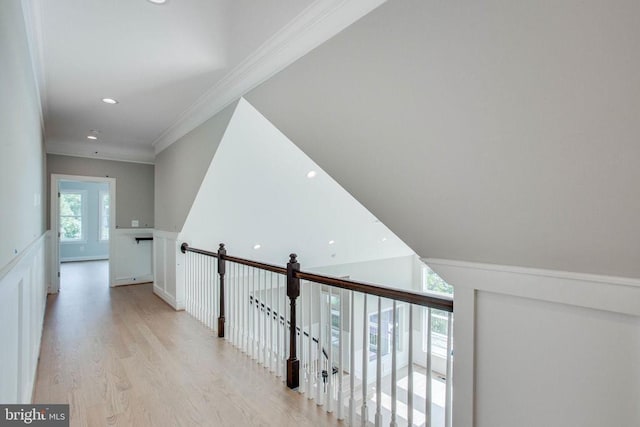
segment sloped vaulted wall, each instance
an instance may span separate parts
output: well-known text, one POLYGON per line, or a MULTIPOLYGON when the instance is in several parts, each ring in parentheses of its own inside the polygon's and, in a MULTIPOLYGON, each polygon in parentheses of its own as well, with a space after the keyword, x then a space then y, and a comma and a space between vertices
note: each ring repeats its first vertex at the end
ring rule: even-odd
POLYGON ((640 180, 640 51, 636 46, 639 35, 640 2, 618 1, 503 2, 391 0, 245 96, 247 100, 368 209, 422 257, 455 288, 453 426, 574 425, 638 425, 638 328, 640 316, 640 192, 637 184, 640 180), (630 379, 616 382, 616 394, 603 393, 612 378, 630 379))
POLYGON ((573 425, 638 425, 639 372, 640 266, 640 198, 637 184, 640 180, 640 52, 637 48, 640 2, 583 1, 539 2, 391 0, 246 95, 249 102, 332 177, 421 256, 432 258, 431 266, 456 286, 454 336, 454 426, 573 425), (616 378, 616 393, 608 393, 612 378, 616 378), (576 272, 625 277, 596 276, 576 272))
POLYGON ((534 2, 471 1, 451 2, 391 0, 248 94, 246 98, 273 123, 421 256, 640 278, 640 195, 637 184, 640 180, 640 51, 637 47, 640 3, 588 1, 534 2))

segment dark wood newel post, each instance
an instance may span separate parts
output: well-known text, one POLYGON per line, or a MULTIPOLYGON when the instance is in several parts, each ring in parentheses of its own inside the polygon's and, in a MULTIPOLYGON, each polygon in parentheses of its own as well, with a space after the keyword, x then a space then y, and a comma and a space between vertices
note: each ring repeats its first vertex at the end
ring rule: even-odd
POLYGON ((287 295, 290 300, 290 345, 289 358, 287 361, 287 386, 292 389, 299 388, 299 362, 296 351, 297 347, 296 342, 297 338, 296 309, 296 299, 300 294, 300 280, 296 276, 296 272, 300 271, 300 265, 297 261, 297 254, 291 254, 289 262, 287 264, 287 295))
POLYGON ((225 319, 225 303, 224 288, 225 262, 226 251, 224 243, 220 243, 218 251, 218 271, 220 278, 220 290, 219 294, 220 298, 219 304, 220 312, 218 320, 218 337, 224 337, 225 319))

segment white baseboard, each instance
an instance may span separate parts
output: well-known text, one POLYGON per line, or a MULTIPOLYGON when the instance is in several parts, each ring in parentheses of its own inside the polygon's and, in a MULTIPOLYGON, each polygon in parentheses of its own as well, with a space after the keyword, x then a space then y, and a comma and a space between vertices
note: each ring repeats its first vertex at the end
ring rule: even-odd
POLYGON ((109 260, 109 257, 104 255, 99 255, 95 256, 91 256, 75 257, 61 258, 60 262, 62 263, 69 262, 92 261, 103 260, 109 260))
POLYGON ((180 310, 177 303, 176 304, 175 298, 167 293, 162 289, 158 286, 154 285, 153 289, 155 294, 176 310, 180 310))
POLYGON ((114 282, 110 287, 114 287, 126 285, 139 284, 153 282, 153 275, 143 275, 145 276, 134 277, 120 278, 116 278, 114 282))

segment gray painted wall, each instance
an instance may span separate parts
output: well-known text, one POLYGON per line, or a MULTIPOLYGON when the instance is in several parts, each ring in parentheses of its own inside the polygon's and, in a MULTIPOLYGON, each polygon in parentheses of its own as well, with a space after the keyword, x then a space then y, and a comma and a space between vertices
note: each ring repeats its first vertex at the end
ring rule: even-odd
POLYGON ((40 121, 40 104, 31 62, 20 1, 0 1, 0 255, 0 270, 44 232, 44 154, 43 139, 40 121))
POLYGON ((175 232, 181 231, 187 216, 207 170, 222 138, 237 103, 235 102, 201 125, 158 154, 155 160, 155 207, 156 229, 175 232))
POLYGON ((640 277, 640 193, 637 186, 640 181, 640 51, 637 47, 640 2, 565 1, 561 2, 439 2, 416 0, 391 0, 248 94, 247 99, 326 171, 421 256, 623 276, 640 277))
POLYGON ((86 205, 83 218, 84 240, 76 242, 60 241, 60 257, 61 261, 70 261, 82 258, 103 259, 109 259, 109 242, 100 240, 99 231, 100 223, 99 219, 100 213, 99 209, 100 203, 99 198, 101 192, 109 192, 109 187, 108 183, 68 181, 62 181, 59 186, 59 190, 77 190, 84 191, 86 195, 85 201, 86 205))
MULTIPOLYGON (((47 186, 49 190, 51 174, 61 174, 85 176, 110 177, 116 179, 116 228, 131 228, 131 221, 137 219, 140 227, 147 227, 152 228, 154 224, 154 165, 145 164, 85 158, 47 154, 47 186)), ((48 209, 47 218, 47 224, 50 224, 50 213, 48 209)), ((50 191, 46 191, 49 197, 50 191)))

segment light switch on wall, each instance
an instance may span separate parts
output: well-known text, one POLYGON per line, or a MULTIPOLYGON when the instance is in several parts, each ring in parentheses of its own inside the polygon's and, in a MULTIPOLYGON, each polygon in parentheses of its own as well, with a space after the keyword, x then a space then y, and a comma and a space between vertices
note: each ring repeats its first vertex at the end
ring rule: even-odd
POLYGON ((137 220, 132 220, 131 222, 131 226, 134 227, 138 227, 139 225, 139 221, 137 220))

